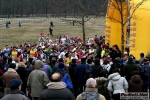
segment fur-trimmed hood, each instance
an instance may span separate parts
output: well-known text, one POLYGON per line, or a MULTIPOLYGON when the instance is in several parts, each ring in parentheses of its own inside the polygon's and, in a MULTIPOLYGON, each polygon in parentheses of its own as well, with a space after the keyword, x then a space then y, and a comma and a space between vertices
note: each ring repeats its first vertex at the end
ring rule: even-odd
POLYGON ((108 79, 104 77, 97 77, 99 78, 95 78, 97 82, 106 82, 108 79))

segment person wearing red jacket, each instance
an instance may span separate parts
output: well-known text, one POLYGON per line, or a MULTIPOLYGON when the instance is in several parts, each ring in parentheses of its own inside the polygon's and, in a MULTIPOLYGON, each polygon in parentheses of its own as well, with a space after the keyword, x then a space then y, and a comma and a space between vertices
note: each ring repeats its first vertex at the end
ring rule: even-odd
POLYGON ((96 34, 94 39, 95 43, 98 43, 99 41, 99 39, 96 34))

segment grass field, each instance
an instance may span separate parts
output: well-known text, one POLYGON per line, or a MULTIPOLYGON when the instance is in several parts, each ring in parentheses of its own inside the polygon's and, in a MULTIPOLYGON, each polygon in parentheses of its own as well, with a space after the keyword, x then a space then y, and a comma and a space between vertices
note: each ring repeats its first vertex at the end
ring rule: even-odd
MULTIPOLYGON (((17 45, 21 44, 27 41, 28 41, 31 43, 38 43, 38 41, 39 35, 41 31, 44 31, 45 34, 48 34, 49 32, 49 25, 50 20, 44 19, 46 20, 40 20, 42 19, 38 18, 35 20, 29 19, 31 18, 25 19, 22 18, 22 19, 0 19, 0 24, 4 24, 0 26, 0 48, 3 49, 6 44, 10 46, 17 45), (5 25, 5 21, 8 21, 11 20, 11 28, 7 29, 6 29, 5 25), (22 27, 18 27, 18 21, 20 20, 22 23, 22 27)), ((64 21, 63 21, 57 18, 53 19, 54 25, 53 31, 54 37, 51 37, 53 41, 58 35, 68 34, 71 38, 71 36, 78 36, 82 37, 82 28, 80 24, 75 23, 75 25, 74 27, 71 23, 64 21)), ((97 33, 98 36, 103 35, 104 35, 104 31, 105 19, 104 17, 100 18, 93 18, 88 21, 85 26, 86 30, 86 38, 90 37, 94 37, 97 33)))

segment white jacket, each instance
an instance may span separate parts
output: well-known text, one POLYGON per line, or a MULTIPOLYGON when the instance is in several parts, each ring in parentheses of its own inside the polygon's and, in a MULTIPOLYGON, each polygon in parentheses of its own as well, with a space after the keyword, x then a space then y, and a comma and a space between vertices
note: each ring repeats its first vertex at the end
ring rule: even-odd
POLYGON ((118 73, 114 73, 110 75, 109 74, 108 80, 109 78, 109 83, 107 89, 111 92, 113 92, 113 94, 121 93, 125 93, 125 90, 129 89, 128 88, 128 84, 125 78, 120 76, 120 74, 118 73))

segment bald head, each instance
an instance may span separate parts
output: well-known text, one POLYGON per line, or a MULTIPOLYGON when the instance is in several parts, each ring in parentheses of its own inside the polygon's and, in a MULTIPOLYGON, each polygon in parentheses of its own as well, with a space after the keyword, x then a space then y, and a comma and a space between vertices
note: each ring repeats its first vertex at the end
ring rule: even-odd
POLYGON ((51 82, 60 82, 62 79, 62 77, 60 73, 54 73, 51 78, 51 82))
POLYGON ((89 78, 86 82, 86 87, 89 88, 95 88, 97 84, 95 79, 93 78, 89 78))

